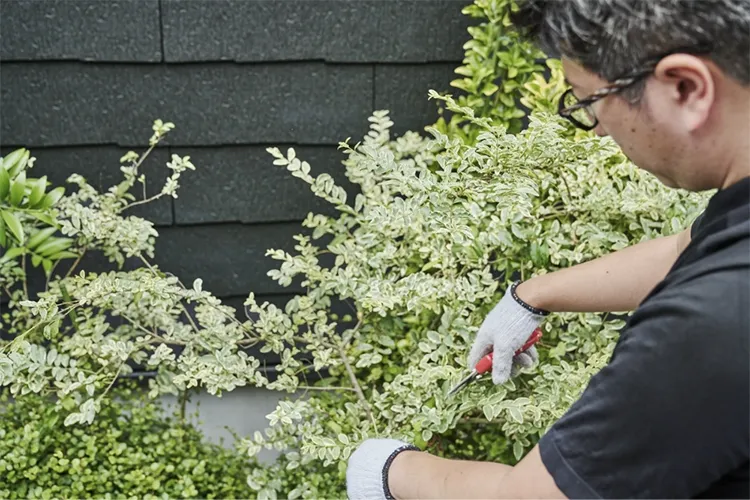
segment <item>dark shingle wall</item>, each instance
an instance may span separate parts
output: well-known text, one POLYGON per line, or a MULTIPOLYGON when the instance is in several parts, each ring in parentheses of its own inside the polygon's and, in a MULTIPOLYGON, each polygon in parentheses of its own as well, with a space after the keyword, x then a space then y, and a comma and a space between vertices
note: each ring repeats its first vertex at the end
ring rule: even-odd
MULTIPOLYGON (((186 284, 201 276, 205 288, 236 303, 251 290, 263 299, 282 300, 297 288, 282 289, 265 275, 276 264, 264 255, 267 248, 293 249, 292 236, 301 230, 300 222, 309 211, 330 211, 329 207, 311 194, 306 185, 272 164, 266 146, 295 147, 316 173, 329 172, 346 185, 336 143, 349 137, 356 141, 367 131, 367 118, 374 109, 390 109, 397 133, 420 129, 436 120, 435 103, 427 101, 427 89, 449 90, 454 68, 461 62, 470 20, 460 13, 467 0, 0 0, 0 145, 3 153, 18 146, 30 147, 38 159, 35 171, 60 185, 73 172, 82 174, 94 185, 103 189, 119 180, 119 157, 129 149, 145 150, 154 118, 175 122, 177 128, 146 164, 154 191, 168 171, 164 165, 171 153, 190 155, 199 170, 183 174, 177 200, 165 200, 133 211, 154 221, 160 233, 156 262, 164 269, 178 274, 186 284)), ((103 265, 94 258, 89 265, 103 265)))

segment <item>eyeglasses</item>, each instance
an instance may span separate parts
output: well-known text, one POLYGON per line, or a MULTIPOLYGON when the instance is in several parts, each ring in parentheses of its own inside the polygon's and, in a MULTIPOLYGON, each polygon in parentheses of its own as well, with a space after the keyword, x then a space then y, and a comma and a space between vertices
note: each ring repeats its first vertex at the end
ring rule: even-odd
POLYGON ((584 130, 593 130, 598 124, 598 119, 594 113, 592 105, 605 97, 619 93, 644 79, 651 74, 660 60, 668 55, 676 53, 707 54, 712 49, 708 46, 700 46, 689 49, 678 49, 667 52, 650 60, 642 65, 643 69, 634 73, 615 79, 612 83, 597 90, 589 96, 579 100, 570 88, 562 95, 559 101, 558 110, 559 115, 567 119, 577 127, 584 130))
POLYGON ((650 74, 652 70, 650 69, 638 74, 615 80, 612 84, 608 85, 597 90, 588 97, 579 100, 574 94, 572 88, 567 89, 559 101, 559 115, 567 119, 577 127, 584 130, 593 130, 598 124, 598 119, 594 113, 592 105, 596 102, 606 97, 620 92, 635 84, 650 74))

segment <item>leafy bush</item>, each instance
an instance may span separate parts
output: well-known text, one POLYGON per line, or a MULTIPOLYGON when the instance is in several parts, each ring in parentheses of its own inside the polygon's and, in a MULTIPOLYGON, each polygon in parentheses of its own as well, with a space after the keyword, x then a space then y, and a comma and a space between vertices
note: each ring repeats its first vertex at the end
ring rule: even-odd
MULTIPOLYGON (((261 317, 252 326, 266 342, 266 348, 282 355, 280 386, 292 392, 297 386, 299 365, 293 359, 302 350, 315 359, 315 369, 329 368, 328 392, 282 403, 271 415, 267 434, 244 442, 251 454, 264 446, 282 444, 302 466, 310 461, 342 465, 359 440, 376 435, 401 437, 439 453, 469 456, 480 447, 484 459, 513 461, 519 458, 579 395, 589 377, 605 364, 623 320, 594 314, 554 314, 545 324, 540 366, 501 387, 481 383, 451 399, 445 393, 463 372, 465 353, 486 313, 514 277, 524 278, 579 263, 643 240, 681 231, 706 202, 701 196, 665 189, 656 179, 630 164, 611 140, 593 137, 570 141, 565 136, 569 130, 553 115, 531 116, 530 128, 513 136, 444 97, 447 107, 482 129, 474 146, 432 130, 433 140, 410 135, 392 142, 387 135, 391 122, 385 113, 375 113, 370 135, 356 148, 343 144, 348 177, 362 188, 353 203, 345 204, 343 191, 332 184, 326 175, 311 177, 310 167, 290 150, 285 154, 271 148, 276 163, 311 185, 313 192, 333 202, 341 215, 335 218, 312 214, 305 222, 313 237, 299 237, 295 255, 273 250, 269 254, 283 263, 270 274, 283 285, 300 275, 309 292, 290 301, 284 310, 248 301, 249 307, 261 317), (326 313, 332 298, 352 300, 358 310, 357 324, 338 336, 326 313), (459 453, 455 442, 440 440, 447 433, 454 438, 467 437, 473 446, 459 453), (334 267, 320 265, 319 255, 333 254, 334 267), (298 343, 290 326, 303 329, 298 343), (330 244, 316 244, 314 238, 330 237, 330 244)), ((282 471, 255 471, 256 477, 276 478, 282 471)))
MULTIPOLYGON (((454 72, 463 77, 452 81, 450 85, 462 92, 457 98, 458 105, 471 108, 477 117, 489 118, 494 125, 504 125, 512 134, 521 130, 526 112, 519 104, 522 100, 525 85, 542 70, 539 61, 545 57, 543 53, 511 29, 510 13, 518 8, 514 0, 476 0, 462 10, 463 14, 481 22, 468 28, 472 38, 464 44, 465 56, 462 64, 454 72)), ((460 114, 450 114, 449 118, 441 117, 435 125, 438 130, 449 135, 462 138, 469 143, 474 142, 479 131, 472 123, 460 114)), ((439 111, 444 114, 445 109, 441 107, 439 111)))
POLYGON ((27 177, 27 173, 35 162, 26 148, 20 148, 7 155, 3 160, 3 168, 0 168, 0 245, 3 249, 3 253, 0 257, 0 268, 5 269, 0 274, 0 286, 9 286, 22 277, 26 267, 26 259, 20 260, 20 266, 12 266, 12 261, 25 254, 30 255, 32 267, 37 267, 41 264, 48 276, 56 262, 77 256, 67 250, 72 244, 72 239, 52 237, 57 229, 54 221, 49 215, 64 193, 64 187, 57 187, 47 192, 48 184, 46 177, 37 178, 27 177))
MULTIPOLYGON (((168 167, 173 171, 158 195, 138 200, 131 193, 137 183, 145 184, 146 176, 140 169, 150 152, 174 125, 156 120, 149 149, 141 156, 131 151, 121 159, 124 180, 104 193, 99 193, 78 174, 68 180, 79 189, 60 199, 54 208, 45 208, 44 215, 66 238, 68 252, 78 257, 65 274, 48 273, 46 288, 34 300, 28 295, 26 261, 36 234, 28 217, 21 219, 21 236, 15 244, 20 251, 0 269, 0 277, 10 298, 9 311, 2 316, 0 326, 11 339, 0 342, 0 386, 7 386, 14 397, 32 393, 55 394, 58 409, 77 409, 65 417, 65 424, 91 423, 117 377, 132 372, 132 365, 142 365, 159 371, 159 377, 151 382, 151 396, 168 393, 184 396, 192 388, 200 384, 214 394, 248 383, 261 386, 266 380, 257 370, 259 362, 245 354, 243 349, 257 341, 247 338, 242 324, 235 319, 235 311, 201 290, 200 279, 188 290, 176 277, 166 274, 150 263, 157 233, 150 221, 124 213, 133 206, 151 202, 163 196, 175 196, 182 172, 195 168, 188 157, 173 155, 168 167), (131 271, 114 271, 99 274, 76 271, 81 257, 91 251, 101 252, 120 268, 127 258, 139 259, 141 266, 131 271)), ((4 160, 0 170, 9 173, 4 160)))
POLYGON ((103 400, 98 418, 86 427, 65 426, 60 414, 46 397, 29 395, 9 403, 6 392, 0 401, 0 498, 55 498, 66 497, 89 498, 168 498, 247 498, 253 495, 245 480, 254 465, 247 457, 213 444, 207 444, 202 434, 193 426, 167 415, 163 408, 139 395, 141 391, 120 387, 113 392, 112 397, 103 400))
MULTIPOLYGON (((159 365, 161 358, 170 358, 173 349, 183 349, 182 360, 195 359, 208 349, 217 351, 214 359, 228 359, 219 342, 232 332, 225 328, 218 337, 206 341, 189 330, 196 317, 207 324, 212 314, 227 314, 220 304, 200 301, 190 314, 185 304, 200 292, 183 288, 176 277, 168 277, 149 263, 157 233, 149 221, 125 214, 131 207, 175 194, 182 171, 194 168, 188 157, 172 156, 171 173, 159 195, 138 200, 132 193, 137 184, 145 185, 144 160, 174 125, 156 120, 149 148, 142 156, 131 152, 121 158, 123 181, 102 194, 96 191, 78 174, 69 179, 79 190, 65 197, 63 186, 48 190, 46 179, 27 176, 36 161, 26 149, 18 149, 0 160, 0 288, 10 300, 8 309, 0 316, 0 388, 0 498, 83 496, 242 498, 253 495, 245 480, 256 462, 225 448, 204 443, 202 434, 193 426, 166 414, 135 391, 115 386, 117 377, 132 371, 132 364, 159 365), (100 251, 120 268, 128 257, 140 258, 143 266, 131 272, 75 274, 85 252, 100 251), (46 290, 37 297, 30 297, 28 281, 32 267, 40 267, 46 276, 46 290), (174 302, 156 307, 153 302, 171 292, 174 302), (59 266, 74 258, 69 267, 59 266)), ((189 391, 185 383, 179 391, 164 369, 149 395, 172 391, 185 402, 189 391)), ((201 373, 191 381, 217 392, 209 373, 201 373)), ((254 375, 239 364, 240 377, 254 375)), ((222 388, 233 387, 224 373, 222 388)), ((241 342, 231 348, 236 353, 241 342)))

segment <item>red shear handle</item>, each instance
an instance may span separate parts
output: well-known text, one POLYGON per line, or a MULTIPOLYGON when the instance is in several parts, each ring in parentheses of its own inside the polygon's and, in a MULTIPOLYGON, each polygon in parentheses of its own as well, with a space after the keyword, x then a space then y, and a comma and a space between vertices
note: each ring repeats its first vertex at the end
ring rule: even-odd
MULTIPOLYGON (((491 352, 483 357, 475 366, 476 374, 483 374, 491 369, 493 360, 493 352, 491 352)), ((514 353, 517 355, 527 350, 542 338, 542 332, 541 328, 536 328, 524 345, 514 353)))

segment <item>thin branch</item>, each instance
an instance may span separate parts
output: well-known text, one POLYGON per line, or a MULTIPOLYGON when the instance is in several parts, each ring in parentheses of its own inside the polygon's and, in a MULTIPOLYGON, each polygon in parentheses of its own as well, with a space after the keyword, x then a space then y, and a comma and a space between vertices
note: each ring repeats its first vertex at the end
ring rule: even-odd
POLYGON ((377 434, 378 432, 377 425, 372 414, 370 406, 360 386, 345 352, 343 344, 338 346, 339 354, 344 364, 354 389, 365 408, 367 414, 377 434))
POLYGON ((22 261, 23 280, 22 285, 23 283, 24 298, 29 301, 28 285, 27 285, 26 262, 26 256, 25 252, 22 256, 21 263, 22 261))
POLYGON ((138 170, 142 164, 149 155, 155 148, 158 143, 158 141, 149 147, 149 148, 139 159, 139 160, 136 164, 134 169, 134 173, 137 177, 138 170))
MULTIPOLYGON (((18 341, 34 330, 46 324, 50 324, 58 319, 58 317, 54 317, 56 318, 42 320, 31 327, 22 333, 15 337, 7 344, 3 346, 0 352, 5 352, 6 349, 12 347, 14 343, 18 341)), ((60 319, 64 318, 69 312, 77 307, 77 305, 73 305, 60 313, 61 315, 60 319)))
MULTIPOLYGON (((199 333, 199 329, 187 310, 180 300, 179 305, 185 315, 188 321, 196 333, 199 333)), ((154 276, 159 277, 159 275, 156 271, 141 254, 138 254, 139 259, 147 266, 154 276)))
POLYGON ((129 322, 136 328, 151 337, 155 340, 164 344, 183 345, 187 345, 183 342, 171 340, 168 340, 163 337, 156 334, 156 333, 149 330, 144 327, 135 320, 124 314, 120 314, 120 316, 129 322))
POLYGON ((563 183, 566 189, 568 197, 568 201, 569 203, 573 200, 570 189, 565 176, 561 173, 560 172, 560 177, 563 181, 563 183))
POLYGON ((83 258, 87 251, 88 247, 84 247, 83 251, 69 269, 66 274, 64 278, 65 279, 69 277, 74 271, 77 267, 81 260, 83 258))
POLYGON ((355 326, 351 329, 349 334, 346 338, 342 339, 342 348, 347 347, 350 342, 354 336, 354 334, 358 331, 362 324, 362 318, 360 318, 355 326))
POLYGON ((103 393, 99 395, 99 400, 100 402, 109 391, 112 387, 117 379, 122 368, 125 362, 125 360, 123 360, 118 367, 116 371, 114 376, 108 386, 104 391, 103 393))
POLYGON ((323 386, 319 387, 313 386, 305 386, 301 385, 297 387, 305 390, 329 391, 346 391, 357 392, 356 389, 349 387, 345 387, 323 386))
POLYGON ((160 193, 158 194, 153 196, 147 199, 140 200, 129 204, 123 207, 122 210, 123 211, 132 207, 152 202, 164 196, 164 193, 160 193))

